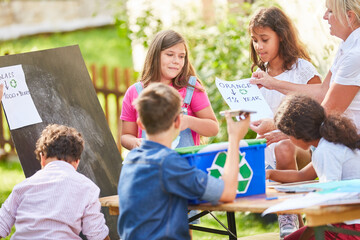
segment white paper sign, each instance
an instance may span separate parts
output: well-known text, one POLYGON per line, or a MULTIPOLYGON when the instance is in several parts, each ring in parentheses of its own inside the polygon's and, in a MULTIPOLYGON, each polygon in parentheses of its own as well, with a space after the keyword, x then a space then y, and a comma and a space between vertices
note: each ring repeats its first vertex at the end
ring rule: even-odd
POLYGON ((2 98, 2 102, 7 118, 10 130, 11 130, 38 123, 42 121, 31 97, 30 92, 27 86, 25 79, 25 75, 21 65, 12 66, 0 68, 0 83, 4 84, 4 93, 2 98))
POLYGON ((226 102, 229 106, 231 110, 237 110, 239 109, 244 110, 255 111, 258 113, 251 114, 251 121, 254 121, 265 118, 273 118, 273 113, 265 99, 263 97, 257 85, 250 84, 249 81, 251 79, 246 79, 234 81, 226 81, 216 78, 216 85, 222 96, 226 102))

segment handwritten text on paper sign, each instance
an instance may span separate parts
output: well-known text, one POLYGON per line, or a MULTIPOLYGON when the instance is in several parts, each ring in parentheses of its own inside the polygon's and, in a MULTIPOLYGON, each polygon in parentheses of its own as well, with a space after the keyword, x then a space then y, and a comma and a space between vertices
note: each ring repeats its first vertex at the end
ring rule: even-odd
POLYGON ((10 130, 11 130, 38 123, 42 121, 32 99, 31 95, 26 83, 25 76, 23 69, 21 65, 16 65, 12 66, 0 68, 0 83, 4 84, 4 92, 2 100, 3 105, 7 118, 10 130))
POLYGON ((221 94, 223 98, 229 106, 231 110, 235 110, 239 109, 256 111, 257 113, 251 115, 251 120, 254 121, 265 118, 272 118, 273 114, 267 102, 266 102, 257 86, 249 83, 249 79, 245 79, 233 81, 226 81, 216 78, 216 85, 221 94))

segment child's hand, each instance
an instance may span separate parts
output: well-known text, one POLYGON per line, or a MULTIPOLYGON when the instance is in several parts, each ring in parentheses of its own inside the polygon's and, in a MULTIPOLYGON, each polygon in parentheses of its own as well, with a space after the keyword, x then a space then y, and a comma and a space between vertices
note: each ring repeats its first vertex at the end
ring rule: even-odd
POLYGON ((180 131, 182 131, 188 128, 189 128, 189 123, 191 116, 189 116, 185 114, 181 114, 181 120, 180 131))
POLYGON ((229 135, 229 139, 232 138, 236 138, 234 139, 238 142, 242 139, 243 139, 245 135, 248 131, 250 120, 249 114, 245 115, 245 119, 241 120, 242 121, 235 122, 230 115, 229 111, 226 111, 225 114, 226 119, 227 123, 227 130, 229 135))
POLYGON ((272 169, 268 169, 267 171, 266 169, 266 179, 271 179, 271 175, 273 171, 272 169))
POLYGON ((281 132, 277 131, 272 131, 270 132, 263 134, 265 135, 260 135, 259 138, 265 138, 267 141, 267 145, 278 142, 282 140, 289 139, 289 137, 285 134, 281 132))
POLYGON ((142 138, 136 138, 134 142, 134 144, 132 148, 130 149, 136 148, 140 146, 142 142, 142 138))
POLYGON ((260 72, 255 72, 252 74, 252 78, 250 79, 250 83, 258 85, 259 88, 264 87, 271 90, 273 89, 274 82, 277 81, 267 73, 266 73, 263 71, 258 71, 260 72))
POLYGON ((274 123, 273 119, 267 118, 263 119, 262 119, 255 121, 251 122, 250 126, 250 130, 251 129, 257 133, 261 135, 265 134, 266 133, 276 129, 274 123))

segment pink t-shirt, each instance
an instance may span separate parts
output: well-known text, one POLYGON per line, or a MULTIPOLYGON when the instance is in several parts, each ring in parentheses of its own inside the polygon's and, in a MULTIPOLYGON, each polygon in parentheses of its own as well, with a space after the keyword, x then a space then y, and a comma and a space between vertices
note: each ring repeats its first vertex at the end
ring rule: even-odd
MULTIPOLYGON (((132 122, 136 122, 138 116, 137 112, 135 108, 132 104, 134 100, 139 96, 136 90, 135 84, 130 86, 126 92, 123 101, 122 109, 120 119, 124 121, 132 122)), ((195 88, 190 105, 188 108, 188 116, 195 116, 195 113, 209 106, 210 106, 210 102, 206 93, 196 89, 195 88)), ((195 145, 200 145, 200 136, 197 132, 192 131, 193 140, 195 145)), ((186 94, 186 87, 185 87, 178 90, 183 100, 186 94)), ((138 137, 141 138, 141 132, 138 127, 138 137)), ((197 81, 195 86, 201 86, 197 81)))

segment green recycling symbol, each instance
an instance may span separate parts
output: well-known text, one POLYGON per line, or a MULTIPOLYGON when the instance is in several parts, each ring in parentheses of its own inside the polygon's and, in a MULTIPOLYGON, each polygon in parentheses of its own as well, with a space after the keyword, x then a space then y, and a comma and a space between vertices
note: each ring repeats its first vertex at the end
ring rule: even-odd
POLYGON ((248 93, 249 92, 245 89, 239 89, 240 94, 244 95, 248 93))
POLYGON ((14 88, 16 88, 17 84, 16 80, 14 79, 13 78, 10 82, 10 85, 14 88))
MULTIPOLYGON (((253 171, 245 158, 245 153, 240 152, 239 155, 240 160, 239 164, 238 185, 237 193, 246 193, 249 186, 251 182, 253 175, 253 171)), ((213 161, 211 167, 207 169, 208 173, 212 176, 216 178, 220 178, 221 177, 223 172, 227 154, 226 152, 218 152, 213 161)))

